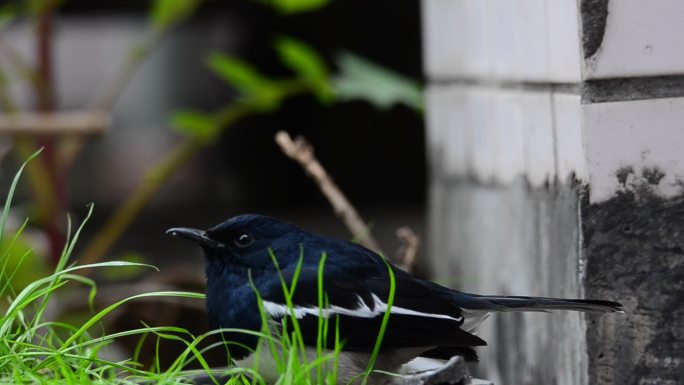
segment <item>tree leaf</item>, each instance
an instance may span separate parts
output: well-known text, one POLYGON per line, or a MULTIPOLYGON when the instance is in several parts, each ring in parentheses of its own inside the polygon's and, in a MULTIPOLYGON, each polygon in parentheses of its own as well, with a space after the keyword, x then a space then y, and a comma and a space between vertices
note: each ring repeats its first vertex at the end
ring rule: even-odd
POLYGON ((249 64, 237 58, 219 53, 211 53, 207 60, 209 67, 220 77, 229 84, 244 93, 248 94, 257 92, 261 88, 267 86, 270 80, 262 75, 249 64))
POLYGON ((242 94, 243 98, 248 100, 256 107, 262 111, 266 112, 275 110, 281 103, 284 93, 285 83, 273 80, 264 76, 255 69, 249 64, 240 59, 220 53, 212 53, 207 60, 209 67, 220 77, 229 84, 238 90, 242 94))
POLYGON ((418 82, 412 80, 351 53, 345 53, 339 56, 337 63, 340 69, 340 74, 333 79, 332 86, 336 97, 342 100, 364 100, 381 109, 387 109, 396 104, 402 104, 422 112, 423 104, 423 94, 422 89, 418 82))
POLYGON ((278 38, 275 45, 282 61, 296 73, 303 78, 318 79, 327 78, 328 71, 324 61, 311 47, 301 41, 288 37, 283 36, 278 38))
POLYGON ((297 13, 314 11, 319 9, 327 5, 331 0, 260 0, 261 2, 269 5, 273 7, 283 14, 293 14, 297 13))
POLYGON ((201 112, 188 110, 186 111, 179 111, 174 113, 171 118, 172 127, 178 132, 184 135, 205 140, 213 140, 218 134, 220 130, 213 117, 201 112))
POLYGON ((280 37, 276 42, 275 46, 283 63, 293 70, 300 78, 309 82, 313 88, 314 92, 319 99, 324 102, 330 102, 334 97, 329 81, 328 69, 324 61, 315 50, 306 44, 298 40, 288 37, 280 37))
POLYGON ((153 27, 158 30, 164 30, 179 22, 180 22, 190 17, 195 11, 200 4, 200 0, 154 0, 150 9, 149 14, 150 21, 153 27))

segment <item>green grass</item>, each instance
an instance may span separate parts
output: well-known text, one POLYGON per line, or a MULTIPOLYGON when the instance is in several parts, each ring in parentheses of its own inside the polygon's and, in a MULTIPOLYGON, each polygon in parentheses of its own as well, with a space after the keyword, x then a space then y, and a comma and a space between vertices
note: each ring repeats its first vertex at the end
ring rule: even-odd
MULTIPOLYGON (((10 237, 4 237, 7 220, 16 188, 26 163, 23 164, 13 180, 8 193, 0 223, 0 283, 0 383, 27 384, 129 384, 146 382, 161 383, 179 383, 183 377, 193 372, 182 370, 195 360, 208 370, 209 368, 196 346, 208 336, 195 337, 183 329, 175 327, 144 327, 114 334, 101 333, 101 321, 115 309, 127 302, 146 297, 183 297, 203 299, 204 294, 175 291, 144 293, 123 299, 94 313, 81 325, 72 325, 48 318, 48 306, 59 306, 58 294, 76 285, 85 285, 90 287, 89 299, 91 304, 96 293, 95 281, 78 274, 81 270, 93 268, 140 267, 151 267, 143 264, 113 261, 88 265, 69 265, 69 260, 80 234, 94 207, 89 205, 87 214, 82 224, 72 232, 71 221, 67 218, 68 238, 60 258, 52 274, 34 281, 19 290, 11 284, 27 255, 12 255, 13 245, 25 229, 27 221, 10 237), (173 365, 162 371, 158 367, 144 368, 137 362, 137 357, 116 362, 105 359, 103 353, 111 343, 122 337, 139 336, 143 338, 151 334, 160 339, 175 340, 185 344, 186 348, 173 365)), ((27 162, 36 157, 37 152, 27 162)))
MULTIPOLYGON (((153 327, 141 323, 140 328, 109 334, 103 331, 103 319, 126 302, 153 297, 178 297, 204 299, 204 294, 178 291, 148 292, 125 298, 91 314, 83 323, 73 325, 49 318, 49 306, 59 306, 59 295, 77 285, 85 285, 90 288, 89 299, 91 306, 97 291, 96 282, 78 273, 85 269, 105 269, 126 267, 155 268, 146 264, 116 261, 84 265, 72 265, 69 261, 82 230, 94 208, 90 204, 85 219, 73 232, 71 220, 67 218, 68 238, 60 258, 52 274, 31 282, 20 290, 11 285, 26 255, 12 255, 12 247, 25 228, 27 221, 10 237, 3 237, 14 194, 26 162, 16 173, 8 193, 0 223, 0 310, 0 384, 177 384, 188 383, 188 378, 204 374, 214 384, 245 385, 261 385, 266 383, 259 373, 259 358, 270 356, 276 363, 280 376, 276 384, 337 384, 337 363, 344 343, 339 338, 338 319, 319 314, 318 335, 314 357, 308 356, 294 310, 293 298, 303 258, 303 250, 293 279, 289 283, 281 276, 282 287, 290 314, 283 319, 284 329, 271 328, 272 323, 259 301, 263 324, 262 330, 258 332, 234 329, 215 330, 198 336, 193 335, 185 329, 173 326, 153 327), (226 364, 229 360, 228 348, 233 342, 221 340, 223 330, 257 335, 262 342, 257 346, 255 365, 251 368, 228 367, 218 370, 211 368, 204 357, 209 350, 220 349, 226 352, 226 364), (111 344, 124 337, 137 337, 139 341, 130 358, 114 362, 105 355, 111 344), (184 347, 182 353, 167 367, 161 367, 159 357, 161 341, 173 341, 184 347), (157 355, 152 365, 144 366, 139 362, 143 345, 152 342, 157 346, 157 355), (329 333, 335 333, 334 346, 327 346, 329 333), (199 366, 203 369, 189 370, 189 365, 199 366), (16 263, 8 264, 9 259, 14 259, 16 263)), ((367 382, 378 354, 389 313, 385 317, 367 370, 359 376, 361 384, 367 382)), ((327 257, 324 253, 319 264, 318 305, 322 309, 328 306, 328 298, 323 289, 323 271, 327 257)), ((392 282, 388 307, 392 305, 394 294, 394 278, 388 265, 392 282)), ((277 259, 271 254, 276 265, 277 259)), ((37 152, 27 162, 36 157, 37 152)))

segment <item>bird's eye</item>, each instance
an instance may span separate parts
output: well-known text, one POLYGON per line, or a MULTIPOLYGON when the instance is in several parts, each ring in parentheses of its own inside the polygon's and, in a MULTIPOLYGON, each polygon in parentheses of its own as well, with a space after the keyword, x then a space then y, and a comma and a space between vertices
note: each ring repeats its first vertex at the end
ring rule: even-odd
POLYGON ((248 246, 252 243, 253 239, 250 235, 246 233, 242 233, 235 238, 235 243, 237 247, 243 248, 248 246))

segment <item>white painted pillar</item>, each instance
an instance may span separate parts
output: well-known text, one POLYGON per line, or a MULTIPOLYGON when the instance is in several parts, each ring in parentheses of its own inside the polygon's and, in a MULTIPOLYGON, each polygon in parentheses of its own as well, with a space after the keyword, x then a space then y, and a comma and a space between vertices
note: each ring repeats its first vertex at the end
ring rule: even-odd
POLYGON ((569 384, 684 383, 684 142, 684 3, 674 0, 642 1, 632 0, 423 0, 425 67, 428 79, 427 119, 431 174, 431 248, 436 279, 471 292, 615 299, 625 304, 628 314, 597 317, 574 314, 504 314, 486 322, 481 333, 491 346, 480 350, 482 376, 501 384, 546 383, 569 384))

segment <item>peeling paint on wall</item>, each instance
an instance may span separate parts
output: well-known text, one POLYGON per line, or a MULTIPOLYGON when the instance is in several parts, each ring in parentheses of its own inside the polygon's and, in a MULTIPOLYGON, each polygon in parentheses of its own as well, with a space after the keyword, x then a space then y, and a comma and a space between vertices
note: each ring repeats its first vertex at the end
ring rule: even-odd
POLYGON ((597 53, 602 43, 606 26, 606 21, 608 17, 608 0, 580 0, 580 6, 582 37, 582 45, 584 58, 587 59, 597 53))
MULTIPOLYGON (((586 259, 585 292, 587 297, 610 298, 622 302, 627 313, 617 317, 587 316, 587 341, 589 360, 589 383, 610 385, 641 384, 684 384, 684 197, 665 199, 642 192, 640 196, 628 191, 600 204, 584 204, 583 214, 584 252, 586 259)), ((660 170, 651 170, 652 183, 662 178, 660 170)))
POLYGON ((586 81, 582 85, 582 103, 599 103, 619 101, 680 97, 684 96, 684 76, 678 75, 672 75, 668 76, 658 76, 627 78, 618 78, 586 81))
MULTIPOLYGON (((467 178, 456 181, 433 176, 431 187, 429 243, 433 276, 441 283, 466 291, 485 294, 554 296, 568 298, 581 296, 578 259, 580 232, 578 221, 579 194, 584 188, 570 180, 557 185, 533 187, 521 176, 508 186, 485 186, 467 178)), ((493 315, 480 326, 479 334, 491 345, 477 349, 481 361, 477 368, 482 377, 500 384, 553 384, 576 385, 586 384, 586 358, 584 342, 584 318, 577 312, 557 312, 553 314, 537 313, 509 313, 493 315)))

